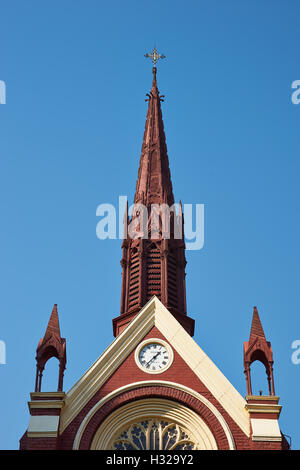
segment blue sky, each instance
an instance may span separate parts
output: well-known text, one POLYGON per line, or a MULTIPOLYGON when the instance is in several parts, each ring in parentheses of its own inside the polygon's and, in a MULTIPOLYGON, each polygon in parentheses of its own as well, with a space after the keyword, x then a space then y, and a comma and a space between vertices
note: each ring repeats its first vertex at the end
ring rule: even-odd
MULTIPOLYGON (((243 369, 243 344, 249 337, 253 306, 257 305, 267 338, 271 341, 274 354, 275 389, 283 406, 280 421, 281 430, 292 438, 292 447, 300 449, 300 439, 298 430, 300 367, 292 363, 292 342, 300 338, 299 268, 300 264, 299 183, 300 107, 291 103, 292 81, 300 79, 299 52, 299 2, 270 0, 146 1, 82 1, 54 0, 50 2, 12 0, 1 4, 0 55, 0 80, 6 81, 6 104, 0 106, 1 303, 0 339, 6 343, 7 363, 0 366, 1 408, 0 449, 16 449, 29 421, 27 402, 34 388, 36 347, 45 330, 54 303, 58 304, 62 334, 67 340, 67 368, 63 387, 68 390, 113 340, 111 319, 119 314, 121 283, 121 240, 100 241, 96 236, 96 207, 102 203, 117 204, 119 195, 133 199, 146 114, 145 94, 151 89, 151 62, 143 57, 155 46, 168 57, 158 66, 158 87, 166 97, 163 112, 175 199, 188 203, 205 205, 205 243, 202 250, 187 252, 187 294, 188 312, 196 321, 195 339, 242 395, 247 395, 243 369)), ((45 390, 56 387, 57 364, 51 360, 44 379, 45 390)), ((260 367, 253 367, 254 386, 264 390, 266 381, 260 367)))

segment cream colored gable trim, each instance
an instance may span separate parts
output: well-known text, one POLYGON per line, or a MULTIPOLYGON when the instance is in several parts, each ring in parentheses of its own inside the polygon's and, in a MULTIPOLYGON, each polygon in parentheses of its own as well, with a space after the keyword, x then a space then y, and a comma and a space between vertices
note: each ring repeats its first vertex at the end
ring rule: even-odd
POLYGON ((123 362, 141 341, 147 333, 155 324, 156 298, 152 298, 129 324, 115 339, 111 344, 96 361, 68 392, 65 397, 65 405, 61 415, 60 434, 66 428, 77 415, 85 405, 123 362))
POLYGON ((152 327, 156 326, 173 347, 228 413, 244 433, 248 436, 250 435, 250 425, 249 414, 245 407, 246 402, 243 398, 215 365, 174 317, 155 296, 154 296, 105 351, 65 396, 65 406, 62 410, 60 432, 61 434, 85 405, 135 348, 152 327))
POLYGON ((98 402, 94 406, 85 417, 78 430, 73 445, 73 450, 79 449, 80 442, 85 429, 93 416, 103 405, 119 394, 130 390, 147 386, 151 386, 162 385, 186 392, 200 401, 210 410, 219 422, 224 431, 228 441, 229 449, 234 451, 235 447, 235 443, 230 429, 226 421, 216 407, 203 396, 197 392, 183 385, 178 383, 160 380, 150 380, 148 381, 144 381, 132 383, 117 389, 107 395, 98 402))
POLYGON ((195 374, 208 389, 217 400, 246 435, 250 437, 250 429, 249 414, 245 408, 246 402, 245 400, 213 362, 179 323, 168 311, 161 302, 157 299, 160 304, 155 319, 155 323, 158 329, 163 333, 165 337, 189 366, 195 374))

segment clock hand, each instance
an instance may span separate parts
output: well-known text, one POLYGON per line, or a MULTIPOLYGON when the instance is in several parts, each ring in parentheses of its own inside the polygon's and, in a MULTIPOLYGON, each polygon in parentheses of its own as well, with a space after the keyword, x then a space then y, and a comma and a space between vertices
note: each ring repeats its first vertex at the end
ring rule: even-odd
POLYGON ((146 366, 151 363, 149 362, 152 362, 154 358, 155 359, 161 352, 160 351, 156 353, 146 364, 146 366))

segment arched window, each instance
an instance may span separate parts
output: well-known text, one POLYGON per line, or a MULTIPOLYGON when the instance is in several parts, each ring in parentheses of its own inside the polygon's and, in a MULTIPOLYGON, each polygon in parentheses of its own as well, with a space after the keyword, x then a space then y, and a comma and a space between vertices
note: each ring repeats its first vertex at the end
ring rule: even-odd
POLYGON ((192 450, 217 449, 216 441, 212 432, 207 425, 196 412, 175 401, 162 398, 148 398, 134 401, 122 406, 110 414, 99 427, 94 436, 91 446, 91 450, 192 450))
POLYGON ((177 424, 155 418, 136 423, 133 423, 123 429, 117 438, 113 441, 112 446, 114 450, 197 450, 197 445, 190 433, 190 432, 177 424))

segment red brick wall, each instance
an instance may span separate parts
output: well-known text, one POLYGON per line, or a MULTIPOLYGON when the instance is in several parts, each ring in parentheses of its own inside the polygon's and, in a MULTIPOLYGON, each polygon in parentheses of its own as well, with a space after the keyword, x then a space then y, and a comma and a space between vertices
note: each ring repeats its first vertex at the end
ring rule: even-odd
POLYGON ((48 438, 44 438, 40 437, 31 438, 27 436, 27 432, 26 431, 20 440, 20 450, 57 450, 57 438, 52 437, 48 438))
MULTIPOLYGON (((221 412, 231 429, 237 448, 250 449, 250 443, 246 435, 245 435, 231 418, 184 361, 174 349, 174 361, 170 368, 160 374, 151 375, 143 371, 136 365, 134 357, 134 351, 125 359, 123 363, 95 395, 61 435, 59 441, 59 447, 65 449, 71 449, 78 429, 82 421, 90 409, 102 398, 108 394, 121 387, 130 383, 141 381, 156 380, 161 380, 179 383, 194 390, 202 395, 206 398, 221 412)), ((216 440, 223 449, 226 445, 224 439, 222 440, 220 436, 216 435, 214 418, 210 411, 206 408, 206 415, 202 404, 197 400, 199 404, 198 412, 207 423, 215 436, 216 440)), ((129 400, 139 399, 139 388, 128 395, 120 397, 118 404, 120 406, 129 400)), ((155 326, 143 339, 154 337, 166 340, 155 326)), ((97 416, 98 422, 96 427, 94 422, 89 424, 93 430, 93 434, 103 419, 104 410, 97 416)), ((91 437, 88 430, 89 438, 87 438, 85 445, 91 442, 91 437)), ((163 389, 155 396, 164 396, 163 389)), ((192 408, 191 404, 186 404, 192 408)))
POLYGON ((182 403, 199 414, 210 428, 214 430, 214 435, 217 442, 218 448, 228 450, 229 448, 225 433, 219 422, 210 410, 205 405, 195 398, 188 394, 182 391, 162 386, 147 386, 124 392, 111 400, 97 411, 91 419, 82 437, 81 442, 80 449, 85 450, 89 449, 94 435, 102 421, 113 411, 119 407, 134 400, 149 398, 163 398, 182 403))

